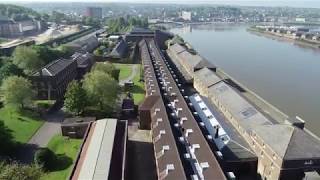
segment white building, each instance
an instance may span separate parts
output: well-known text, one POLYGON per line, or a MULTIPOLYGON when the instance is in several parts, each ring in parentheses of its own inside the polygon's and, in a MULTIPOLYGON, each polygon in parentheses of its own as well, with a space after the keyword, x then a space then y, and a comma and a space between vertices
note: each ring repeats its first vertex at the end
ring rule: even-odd
POLYGON ((182 11, 181 16, 182 19, 186 21, 191 21, 192 19, 192 12, 188 11, 182 11))

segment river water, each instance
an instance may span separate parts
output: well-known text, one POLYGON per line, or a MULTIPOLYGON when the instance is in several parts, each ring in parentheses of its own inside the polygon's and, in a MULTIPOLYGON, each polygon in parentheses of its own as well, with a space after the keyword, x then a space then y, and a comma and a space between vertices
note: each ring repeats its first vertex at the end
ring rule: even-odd
POLYGON ((247 26, 243 25, 214 25, 196 25, 170 29, 171 32, 179 34, 181 36, 195 48, 198 52, 212 63, 221 68, 230 75, 276 107, 290 116, 294 116, 298 115, 306 121, 306 127, 320 137, 320 50, 300 46, 290 42, 278 40, 256 35, 246 31, 247 26))

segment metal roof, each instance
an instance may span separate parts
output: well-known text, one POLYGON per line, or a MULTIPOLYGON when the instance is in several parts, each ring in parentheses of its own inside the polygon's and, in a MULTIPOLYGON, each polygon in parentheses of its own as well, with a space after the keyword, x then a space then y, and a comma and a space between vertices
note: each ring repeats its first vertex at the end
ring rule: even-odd
POLYGON ((84 180, 91 179, 93 180, 106 179, 108 178, 111 160, 115 134, 117 123, 117 119, 104 119, 96 121, 94 131, 90 140, 90 143, 86 152, 84 159, 78 178, 80 180, 84 180))

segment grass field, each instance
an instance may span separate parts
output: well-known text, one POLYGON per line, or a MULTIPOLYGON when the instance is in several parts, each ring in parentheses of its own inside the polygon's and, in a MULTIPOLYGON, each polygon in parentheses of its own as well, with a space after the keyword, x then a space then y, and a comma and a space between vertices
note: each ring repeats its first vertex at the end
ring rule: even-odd
POLYGON ((62 180, 67 179, 68 176, 71 171, 72 166, 75 160, 80 147, 83 140, 81 139, 69 139, 60 135, 57 135, 52 138, 48 144, 48 148, 52 150, 56 155, 58 159, 55 165, 54 170, 45 174, 41 179, 44 180, 62 180))
POLYGON ((119 81, 120 80, 122 80, 127 78, 131 75, 132 71, 131 66, 133 65, 129 64, 123 64, 115 63, 113 64, 117 67, 116 68, 120 69, 119 81))
POLYGON ((139 104, 144 100, 145 96, 145 91, 144 82, 140 82, 140 76, 142 72, 140 70, 141 65, 139 65, 139 73, 137 73, 133 80, 134 84, 134 86, 132 90, 130 91, 132 92, 135 104, 139 104))
POLYGON ((11 107, 5 107, 0 109, 0 120, 4 122, 4 123, 12 132, 13 138, 14 136, 15 141, 22 143, 27 143, 34 134, 41 126, 44 122, 34 113, 30 111, 24 110, 22 110, 22 112, 17 111, 15 108, 11 107))

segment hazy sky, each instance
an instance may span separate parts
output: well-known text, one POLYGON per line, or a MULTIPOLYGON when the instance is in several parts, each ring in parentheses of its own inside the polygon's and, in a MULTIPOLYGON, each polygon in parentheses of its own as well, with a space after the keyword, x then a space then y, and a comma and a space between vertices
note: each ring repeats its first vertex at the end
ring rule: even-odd
POLYGON ((233 5, 242 5, 247 6, 245 5, 264 6, 284 6, 305 7, 315 7, 320 8, 320 0, 151 0, 153 1, 147 0, 0 0, 0 4, 2 2, 10 3, 21 2, 129 2, 150 3, 186 3, 190 4, 203 3, 220 4, 233 5))

